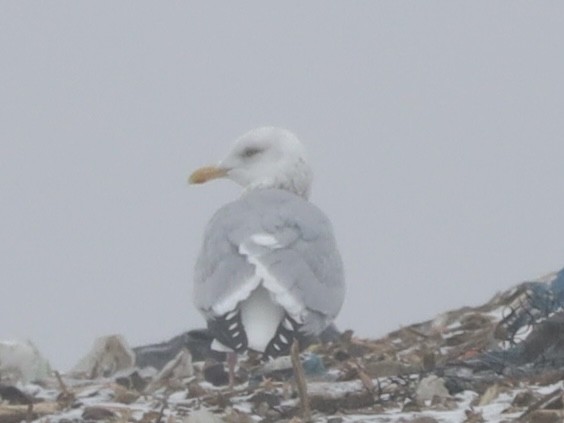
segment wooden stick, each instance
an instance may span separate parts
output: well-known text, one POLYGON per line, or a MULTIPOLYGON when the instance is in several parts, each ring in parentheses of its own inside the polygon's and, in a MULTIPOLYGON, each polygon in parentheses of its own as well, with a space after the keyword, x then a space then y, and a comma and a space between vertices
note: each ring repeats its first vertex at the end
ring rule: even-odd
POLYGON ((31 423, 34 420, 33 415, 33 404, 31 401, 28 405, 27 412, 26 421, 27 423, 31 423))
POLYGON ((299 340, 295 339, 291 347, 291 358, 299 396, 303 420, 306 422, 311 422, 311 411, 304 372, 302 364, 300 360, 299 353, 299 346, 298 341, 299 340))
POLYGON ((524 421, 525 418, 533 412, 539 409, 559 396, 562 395, 563 391, 561 388, 557 388, 557 389, 545 395, 537 401, 530 406, 524 413, 520 415, 517 421, 524 421))
POLYGON ((57 401, 61 403, 61 405, 66 406, 64 407, 68 406, 74 401, 75 397, 72 391, 69 390, 63 380, 59 372, 58 371, 54 371, 54 375, 55 375, 60 387, 61 393, 57 399, 57 401))
POLYGON ((226 358, 228 367, 229 383, 229 389, 233 391, 235 384, 235 368, 237 364, 238 359, 237 352, 233 351, 230 351, 226 353, 226 358))
POLYGON ((65 396, 69 396, 70 394, 69 390, 68 389, 63 381, 61 376, 59 372, 55 370, 54 373, 59 384, 61 390, 65 396))
MULTIPOLYGON (((5 423, 20 423, 30 418, 30 414, 29 404, 25 405, 0 405, 0 422, 5 423)), ((55 402, 45 402, 34 404, 31 413, 32 420, 36 420, 43 417, 57 413, 60 409, 60 405, 55 402)))
POLYGON ((159 415, 157 418, 156 423, 161 423, 164 415, 164 412, 166 408, 168 405, 168 395, 163 401, 162 406, 160 410, 159 415))
POLYGON ((358 376, 362 383, 364 387, 368 392, 373 393, 375 389, 375 386, 372 380, 368 375, 361 364, 358 359, 355 359, 354 364, 355 365, 358 376))

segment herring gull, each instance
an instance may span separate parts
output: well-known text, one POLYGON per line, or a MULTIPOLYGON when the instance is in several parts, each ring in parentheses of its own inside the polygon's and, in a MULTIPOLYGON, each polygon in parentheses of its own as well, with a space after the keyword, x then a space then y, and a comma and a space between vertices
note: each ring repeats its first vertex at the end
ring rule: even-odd
POLYGON ((201 250, 195 267, 194 288, 194 303, 203 314, 214 338, 213 349, 229 352, 234 355, 249 350, 259 351, 266 358, 287 355, 294 340, 313 335, 319 335, 336 317, 343 303, 345 288, 342 262, 335 240, 331 223, 321 210, 308 201, 312 176, 303 145, 293 133, 282 128, 262 127, 250 131, 238 138, 230 154, 216 166, 206 166, 195 171, 189 178, 189 183, 198 184, 214 179, 226 177, 244 187, 241 197, 221 207, 207 225, 201 250))

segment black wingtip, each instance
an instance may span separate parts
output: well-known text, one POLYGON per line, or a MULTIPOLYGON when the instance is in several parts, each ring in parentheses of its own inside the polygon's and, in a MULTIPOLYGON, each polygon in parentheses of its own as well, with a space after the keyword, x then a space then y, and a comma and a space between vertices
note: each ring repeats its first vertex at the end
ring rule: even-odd
POLYGON ((290 348, 295 338, 298 334, 301 325, 296 322, 296 321, 286 314, 284 318, 279 325, 275 334, 266 347, 263 355, 264 359, 275 358, 281 356, 290 354, 290 348))
POLYGON ((211 319, 207 322, 209 331, 217 341, 236 352, 241 353, 247 349, 248 345, 247 337, 241 318, 240 310, 236 309, 221 316, 211 319))

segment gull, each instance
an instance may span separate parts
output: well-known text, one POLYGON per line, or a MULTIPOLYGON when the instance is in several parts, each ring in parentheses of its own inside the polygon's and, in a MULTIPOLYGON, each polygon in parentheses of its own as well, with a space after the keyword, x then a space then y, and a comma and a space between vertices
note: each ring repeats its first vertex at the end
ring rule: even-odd
POLYGON ((214 340, 212 349, 227 352, 232 386, 236 354, 251 350, 258 351, 267 359, 289 354, 292 344, 310 336, 319 335, 336 317, 342 306, 345 294, 345 286, 342 260, 337 247, 331 222, 321 210, 309 201, 312 178, 312 171, 308 163, 304 146, 294 134, 286 129, 274 127, 260 127, 247 132, 237 139, 230 153, 219 164, 198 169, 189 178, 190 184, 201 184, 217 178, 228 178, 243 187, 242 195, 219 209, 212 217, 205 230, 202 247, 195 267, 193 301, 204 316, 214 340))

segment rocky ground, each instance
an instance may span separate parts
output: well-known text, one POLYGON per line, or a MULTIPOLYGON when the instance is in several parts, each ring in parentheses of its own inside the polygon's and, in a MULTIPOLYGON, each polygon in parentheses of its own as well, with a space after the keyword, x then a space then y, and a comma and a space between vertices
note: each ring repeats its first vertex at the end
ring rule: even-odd
MULTIPOLYGON (((564 270, 536 281, 526 282, 496 296, 482 306, 449 311, 432 320, 402 328, 380 339, 359 339, 351 330, 340 333, 333 329, 324 334, 322 341, 311 344, 301 356, 307 382, 311 420, 322 422, 402 422, 423 423, 446 422, 564 422, 564 270)), ((226 387, 228 378, 220 357, 209 352, 210 337, 205 330, 184 333, 166 343, 130 349, 122 337, 112 336, 97 340, 91 352, 70 372, 64 375, 48 372, 34 348, 6 343, 0 345, 0 423, 27 421, 54 422, 88 422, 101 421, 132 422, 297 422, 304 420, 304 408, 298 399, 290 359, 286 357, 265 364, 252 355, 241 358, 235 388, 226 387)))

